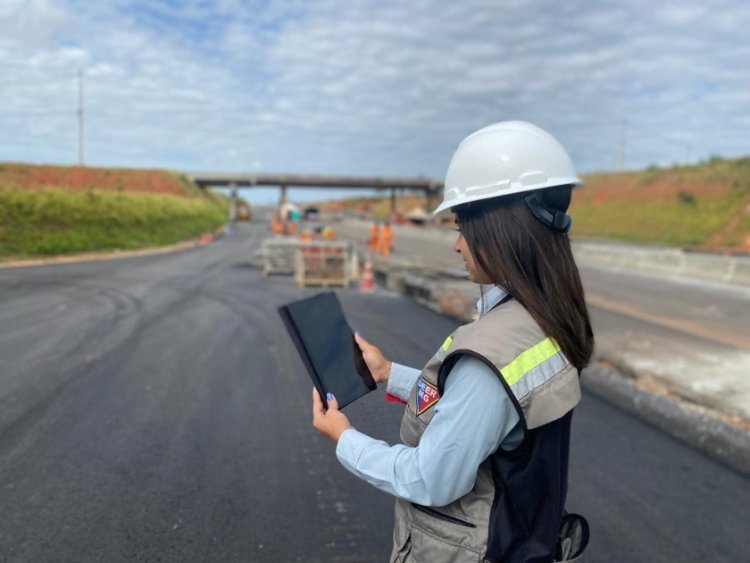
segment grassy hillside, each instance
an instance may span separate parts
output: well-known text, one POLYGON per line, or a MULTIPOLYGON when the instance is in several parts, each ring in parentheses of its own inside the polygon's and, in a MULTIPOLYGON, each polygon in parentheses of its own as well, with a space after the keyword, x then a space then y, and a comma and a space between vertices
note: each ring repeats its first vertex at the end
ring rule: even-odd
POLYGON ((24 257, 98 250, 129 249, 170 244, 194 237, 205 231, 217 228, 226 220, 228 201, 220 195, 201 190, 179 175, 167 171, 107 169, 0 164, 0 257, 24 257))
POLYGON ((652 168, 645 171, 614 174, 597 174, 584 177, 584 188, 575 191, 571 212, 574 218, 575 235, 722 249, 747 249, 750 232, 750 157, 730 160, 714 159, 707 163, 663 169, 652 168))
MULTIPOLYGON (((622 173, 595 174, 584 176, 584 187, 575 191, 570 212, 574 219, 573 236, 605 238, 681 246, 693 246, 721 250, 750 250, 750 157, 732 160, 715 158, 709 162, 695 165, 622 173)), ((329 202, 329 206, 360 210, 369 210, 377 217, 385 217, 389 211, 389 197, 376 198, 353 198, 344 202, 329 202)), ((397 210, 403 213, 418 205, 424 205, 424 199, 417 196, 398 197, 397 210)))

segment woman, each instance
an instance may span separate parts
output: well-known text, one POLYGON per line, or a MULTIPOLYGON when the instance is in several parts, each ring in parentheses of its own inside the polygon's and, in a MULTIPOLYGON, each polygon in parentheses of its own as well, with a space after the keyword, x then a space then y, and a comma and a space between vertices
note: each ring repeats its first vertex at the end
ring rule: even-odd
POLYGON ((572 520, 573 537, 560 542, 560 529, 570 527, 571 519, 564 515, 571 415, 580 398, 579 375, 592 353, 593 337, 580 279, 567 236, 571 221, 566 214, 573 186, 580 184, 566 151, 550 134, 526 122, 503 122, 479 130, 465 139, 454 154, 446 176, 444 200, 435 213, 450 208, 454 213, 459 233, 453 248, 462 256, 471 282, 493 286, 479 299, 479 319, 454 331, 420 372, 387 361, 376 347, 357 336, 366 362, 377 382, 387 382, 388 392, 407 401, 401 428, 402 445, 390 446, 354 430, 332 400, 325 412, 317 393, 313 392, 313 426, 337 443, 337 457, 349 471, 396 497, 393 561, 447 561, 544 562, 573 560, 585 546, 582 520, 572 520))

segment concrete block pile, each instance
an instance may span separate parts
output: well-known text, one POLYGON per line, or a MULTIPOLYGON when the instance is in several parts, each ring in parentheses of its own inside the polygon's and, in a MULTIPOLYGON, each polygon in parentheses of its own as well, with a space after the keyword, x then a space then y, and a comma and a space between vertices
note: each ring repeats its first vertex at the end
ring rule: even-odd
POLYGON ((300 241, 296 238, 292 237, 274 237, 276 238, 266 239, 262 242, 263 276, 274 275, 290 275, 294 274, 296 257, 297 251, 300 245, 300 241))

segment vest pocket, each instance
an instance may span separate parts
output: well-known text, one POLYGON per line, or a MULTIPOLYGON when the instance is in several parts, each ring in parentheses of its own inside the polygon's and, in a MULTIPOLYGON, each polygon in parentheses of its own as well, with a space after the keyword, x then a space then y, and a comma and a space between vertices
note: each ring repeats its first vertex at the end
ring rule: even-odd
POLYGON ((436 536, 418 527, 414 527, 411 531, 410 538, 410 549, 403 563, 479 563, 484 560, 481 554, 466 547, 449 542, 445 538, 436 536))
POLYGON ((413 503, 412 506, 417 510, 426 514, 428 514, 443 521, 469 528, 476 528, 476 525, 465 521, 450 515, 445 514, 429 507, 413 503))

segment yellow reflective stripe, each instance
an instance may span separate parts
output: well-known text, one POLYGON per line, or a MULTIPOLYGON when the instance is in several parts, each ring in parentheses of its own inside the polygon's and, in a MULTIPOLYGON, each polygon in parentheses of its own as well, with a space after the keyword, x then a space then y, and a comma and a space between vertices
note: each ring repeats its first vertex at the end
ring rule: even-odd
POLYGON ((441 350, 443 351, 447 351, 450 346, 451 345, 453 340, 452 336, 448 336, 444 342, 441 346, 441 350))
POLYGON ((509 386, 517 382, 528 372, 553 356, 561 349, 552 338, 548 337, 520 354, 512 361, 500 370, 504 378, 509 386))

